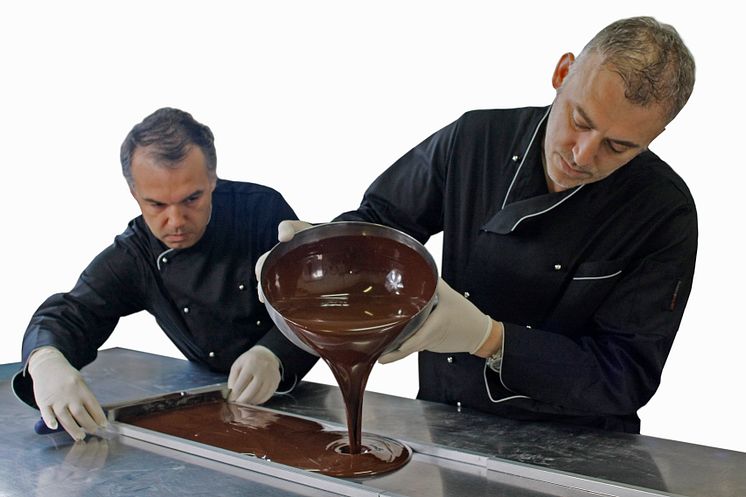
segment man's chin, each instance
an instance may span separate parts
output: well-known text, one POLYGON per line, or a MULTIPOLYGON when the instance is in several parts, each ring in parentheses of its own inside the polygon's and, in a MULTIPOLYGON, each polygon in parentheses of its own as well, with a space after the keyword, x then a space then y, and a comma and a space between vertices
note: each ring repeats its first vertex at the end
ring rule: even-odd
POLYGON ((559 192, 571 189, 580 186, 580 185, 593 182, 595 179, 587 175, 577 175, 577 177, 570 177, 567 175, 560 172, 559 174, 548 174, 548 178, 552 185, 550 185, 550 191, 559 192))
POLYGON ((549 187, 550 192, 558 193, 575 187, 577 185, 570 182, 565 179, 556 179, 551 176, 547 177, 551 183, 549 187))
POLYGON ((184 249, 190 247, 195 244, 193 238, 185 235, 181 235, 179 236, 167 236, 161 239, 161 240, 168 248, 173 249, 184 249))

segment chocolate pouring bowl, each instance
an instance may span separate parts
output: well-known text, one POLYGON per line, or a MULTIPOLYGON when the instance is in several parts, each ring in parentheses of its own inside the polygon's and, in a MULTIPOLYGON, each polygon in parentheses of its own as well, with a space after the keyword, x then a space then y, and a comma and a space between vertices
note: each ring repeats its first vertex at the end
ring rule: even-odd
POLYGON ((394 350, 420 327, 431 311, 436 299, 437 268, 431 256, 421 244, 407 235, 389 227, 361 222, 337 222, 312 227, 297 233, 290 242, 279 244, 272 249, 263 263, 260 279, 260 287, 270 316, 284 335, 300 348, 321 357, 331 369, 344 399, 347 418, 347 434, 340 434, 337 442, 329 445, 329 450, 347 459, 351 473, 390 471, 409 461, 411 450, 400 442, 376 435, 361 433, 363 395, 368 378, 376 361, 383 353, 394 350))
MULTIPOLYGON (((313 355, 320 355, 297 335, 284 316, 275 306, 279 300, 307 297, 313 294, 319 299, 318 308, 319 313, 344 306, 346 298, 366 298, 364 291, 371 286, 381 290, 376 298, 386 298, 384 290, 392 297, 397 297, 403 292, 408 292, 411 297, 423 301, 422 306, 409 320, 398 335, 386 347, 382 353, 395 350, 420 327, 428 316, 437 300, 435 289, 438 277, 437 267, 431 255, 423 245, 409 235, 389 227, 372 223, 345 221, 313 226, 297 233, 291 241, 277 244, 269 253, 262 266, 259 289, 263 295, 269 315, 281 332, 295 345, 313 355), (420 261, 414 275, 406 265, 407 261, 396 258, 402 253, 383 254, 376 246, 377 239, 385 239, 410 249, 420 261), (276 272, 268 274, 278 263, 284 266, 290 264, 296 267, 292 278, 280 278, 276 272), (342 272, 353 276, 362 272, 367 280, 352 282, 339 277, 342 272), (356 240, 357 248, 344 247, 352 240, 356 240), (371 268, 372 263, 383 262, 383 266, 371 268), (359 295, 350 294, 350 290, 357 290, 359 295), (423 264, 427 269, 427 274, 423 274, 423 264), (325 248, 329 249, 327 253, 319 252, 325 248), (294 252, 291 260, 286 256, 294 252), (322 247, 320 242, 330 242, 322 247), (364 267, 369 271, 360 271, 364 267), (325 290, 316 290, 312 286, 325 290)), ((360 324, 366 320, 361 317, 360 324)))

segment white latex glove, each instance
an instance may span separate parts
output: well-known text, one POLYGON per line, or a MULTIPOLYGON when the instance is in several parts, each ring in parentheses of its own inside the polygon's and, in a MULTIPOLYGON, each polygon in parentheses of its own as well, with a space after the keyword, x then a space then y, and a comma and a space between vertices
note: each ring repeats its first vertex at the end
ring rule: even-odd
POLYGON ((257 345, 245 352, 236 359, 231 367, 227 385, 230 390, 228 401, 244 404, 261 404, 270 399, 277 389, 281 380, 280 367, 280 362, 273 352, 261 345, 257 345))
POLYGON ((47 346, 34 351, 28 360, 28 370, 34 381, 34 396, 44 422, 50 429, 58 429, 58 421, 74 440, 84 440, 86 432, 93 434, 98 428, 107 426, 107 421, 101 406, 84 381, 80 372, 69 363, 60 351, 53 347, 47 346))
POLYGON ((425 350, 443 353, 467 352, 473 354, 482 346, 489 336, 492 328, 492 319, 483 313, 462 295, 454 290, 441 278, 438 282, 436 290, 438 297, 438 303, 420 328, 395 351, 385 354, 379 358, 379 362, 383 364, 392 362, 401 359, 414 352, 425 350))
MULTIPOLYGON (((305 221, 293 220, 282 220, 278 226, 278 242, 287 242, 293 239, 293 238, 296 233, 312 226, 313 225, 305 221)), ((264 296, 261 287, 260 277, 262 268, 269 251, 267 251, 259 257, 255 266, 255 272, 256 278, 259 283, 258 288, 258 298, 260 302, 264 303, 264 296)))
POLYGON ((310 228, 312 224, 304 221, 296 220, 283 220, 278 226, 278 242, 287 242, 293 239, 296 233, 305 229, 310 228))

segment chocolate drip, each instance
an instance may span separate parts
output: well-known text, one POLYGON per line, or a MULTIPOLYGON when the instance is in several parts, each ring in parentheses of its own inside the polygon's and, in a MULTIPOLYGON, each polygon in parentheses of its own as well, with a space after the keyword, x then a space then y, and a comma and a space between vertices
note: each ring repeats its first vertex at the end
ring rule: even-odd
POLYGON ((407 324, 429 301, 434 292, 435 284, 431 269, 423 258, 412 249, 387 238, 371 236, 338 236, 296 247, 264 271, 269 283, 265 287, 266 296, 294 333, 329 365, 339 385, 345 402, 351 453, 358 454, 363 450, 361 421, 364 390, 370 373, 377 359, 400 334, 407 324))

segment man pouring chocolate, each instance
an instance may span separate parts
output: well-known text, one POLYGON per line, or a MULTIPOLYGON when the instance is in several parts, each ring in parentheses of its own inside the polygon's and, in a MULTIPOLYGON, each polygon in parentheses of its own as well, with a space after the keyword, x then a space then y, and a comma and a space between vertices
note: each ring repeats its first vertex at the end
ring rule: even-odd
POLYGON ((133 127, 123 142, 120 155, 122 171, 141 212, 113 242, 88 265, 71 291, 50 296, 35 312, 23 338, 23 360, 26 367, 14 377, 13 386, 19 398, 40 409, 45 425, 54 430, 60 425, 77 441, 106 423, 103 410, 77 370, 95 360, 98 349, 111 334, 120 318, 145 309, 152 314, 165 333, 188 359, 220 372, 228 373, 229 400, 245 403, 264 403, 278 390, 289 390, 314 365, 316 358, 295 347, 278 331, 257 298, 253 270, 256 259, 274 245, 279 221, 296 216, 279 192, 261 185, 218 179, 216 172, 216 153, 212 131, 181 109, 161 108, 133 127))
MULTIPOLYGON (((383 364, 419 351, 419 399, 441 402, 523 420, 546 420, 635 433, 641 429, 637 410, 646 404, 656 390, 691 290, 697 247, 697 219, 694 201, 684 181, 648 147, 684 106, 692 92, 695 76, 694 60, 675 29, 648 16, 618 20, 602 30, 577 55, 562 54, 551 78, 557 94, 549 107, 471 111, 423 141, 386 170, 369 186, 358 209, 342 214, 335 220, 360 220, 392 226, 425 243, 431 235, 443 232, 442 276, 437 287, 439 302, 422 327, 397 350, 380 357, 383 364)), ((279 241, 287 241, 308 223, 287 220, 279 226, 279 241)))

